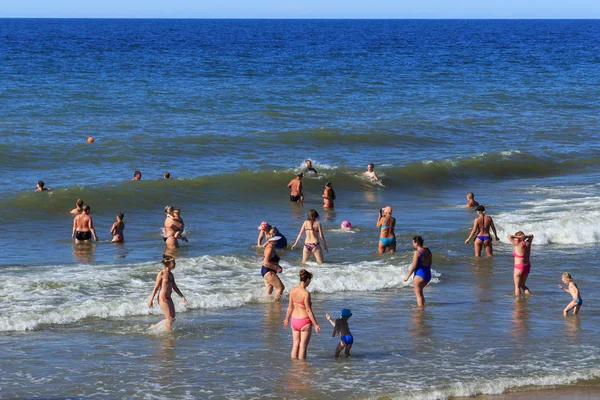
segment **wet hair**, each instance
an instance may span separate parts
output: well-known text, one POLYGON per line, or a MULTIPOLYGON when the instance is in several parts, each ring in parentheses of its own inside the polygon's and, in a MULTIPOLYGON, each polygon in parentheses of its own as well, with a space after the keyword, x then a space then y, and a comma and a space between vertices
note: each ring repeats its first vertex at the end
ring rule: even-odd
POLYGON ((369 163, 368 166, 369 167, 370 166, 374 168, 374 164, 373 163, 369 163))
POLYGON ((141 175, 141 172, 139 170, 135 170, 134 172, 134 176, 141 175))
POLYGON ((299 272, 299 277, 301 282, 305 282, 312 279, 313 275, 313 274, 308 271, 304 269, 301 269, 299 272))
POLYGON ((420 236, 414 236, 412 240, 414 241, 412 242, 416 242, 419 246, 423 246, 424 241, 422 237, 420 236))
POLYGON ((564 277, 569 278, 567 279, 572 279, 572 277, 570 273, 566 272, 565 272, 561 275, 564 277))
POLYGON ((308 213, 307 220, 311 222, 311 230, 313 227, 313 225, 316 219, 319 218, 319 214, 318 213, 315 209, 311 209, 308 213))
POLYGON ((307 162, 312 164, 312 161, 310 159, 306 159, 308 160, 305 160, 305 164, 307 162))
POLYGON ((476 211, 479 212, 485 212, 485 207, 483 205, 479 205, 478 207, 477 205, 476 211))
POLYGON ((86 211, 90 211, 90 209, 89 205, 84 205, 83 208, 82 208, 84 212, 86 211))
POLYGON ((170 178, 170 174, 169 172, 165 172, 163 176, 167 179, 170 178))
POLYGON ((296 176, 300 178, 304 177, 303 176, 303 173, 299 172, 301 173, 297 173, 296 176))
POLYGON ((45 184, 44 181, 39 180, 37 184, 41 187, 43 188, 45 184))
POLYGON ((467 195, 468 198, 470 199, 474 199, 474 193, 472 192, 468 192, 467 195))
POLYGON ((175 258, 172 256, 168 254, 163 254, 162 256, 163 258, 161 262, 164 265, 166 265, 172 262, 175 262, 175 258))
POLYGON ((83 200, 79 199, 77 199, 76 204, 76 206, 80 208, 83 207, 84 203, 83 200))
POLYGON ((124 213, 123 212, 119 212, 117 215, 117 219, 122 220, 123 220, 124 217, 124 213))
POLYGON ((332 185, 330 181, 329 181, 325 183, 325 186, 331 187, 332 185))

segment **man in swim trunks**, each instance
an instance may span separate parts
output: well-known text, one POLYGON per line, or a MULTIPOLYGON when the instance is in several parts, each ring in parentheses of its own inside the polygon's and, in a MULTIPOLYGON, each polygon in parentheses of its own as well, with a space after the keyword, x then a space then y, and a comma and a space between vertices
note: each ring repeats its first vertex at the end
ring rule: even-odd
POLYGON ((298 173, 295 178, 290 181, 287 186, 290 190, 290 202, 303 202, 304 197, 302 191, 302 179, 303 175, 302 173, 298 173))
POLYGON ((91 240, 93 234, 94 239, 97 243, 98 239, 93 224, 93 220, 89 214, 90 212, 90 207, 86 204, 83 208, 83 212, 74 218, 72 236, 75 240, 76 245, 77 244, 91 240))

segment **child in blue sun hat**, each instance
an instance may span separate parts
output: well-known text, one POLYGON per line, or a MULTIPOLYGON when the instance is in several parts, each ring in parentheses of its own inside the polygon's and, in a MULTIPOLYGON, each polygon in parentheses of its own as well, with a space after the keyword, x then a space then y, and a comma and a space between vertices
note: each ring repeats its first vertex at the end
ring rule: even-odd
POLYGON ((341 336, 341 340, 336 349, 335 354, 335 358, 339 358, 341 352, 345 349, 345 353, 346 357, 350 357, 350 350, 352 346, 353 342, 353 337, 350 331, 348 323, 348 319, 353 315, 350 309, 345 308, 341 310, 340 317, 334 322, 331 317, 327 312, 326 316, 327 320, 331 323, 334 328, 332 335, 334 338, 337 334, 341 336))

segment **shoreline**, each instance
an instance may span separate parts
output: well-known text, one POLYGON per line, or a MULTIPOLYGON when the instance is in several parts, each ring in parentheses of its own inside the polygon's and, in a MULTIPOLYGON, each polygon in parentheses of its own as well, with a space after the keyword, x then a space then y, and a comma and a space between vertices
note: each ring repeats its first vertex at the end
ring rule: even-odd
POLYGON ((477 395, 473 397, 451 397, 452 400, 464 400, 468 399, 487 400, 540 400, 544 399, 553 400, 595 400, 600 398, 600 383, 588 384, 582 383, 566 386, 561 386, 553 388, 532 388, 521 391, 509 392, 503 394, 493 395, 486 394, 482 395, 477 395))

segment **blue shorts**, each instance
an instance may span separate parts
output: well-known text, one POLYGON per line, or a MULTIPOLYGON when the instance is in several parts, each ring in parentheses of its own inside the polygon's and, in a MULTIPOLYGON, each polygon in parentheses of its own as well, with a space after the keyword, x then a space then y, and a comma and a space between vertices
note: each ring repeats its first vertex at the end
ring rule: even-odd
POLYGON ((578 298, 576 302, 576 305, 581 306, 583 303, 582 299, 580 298, 578 298))
POLYGON ((345 345, 349 345, 353 344, 353 337, 350 333, 350 335, 346 335, 341 337, 341 340, 345 345))

